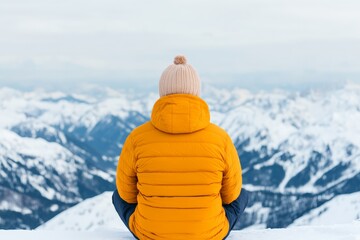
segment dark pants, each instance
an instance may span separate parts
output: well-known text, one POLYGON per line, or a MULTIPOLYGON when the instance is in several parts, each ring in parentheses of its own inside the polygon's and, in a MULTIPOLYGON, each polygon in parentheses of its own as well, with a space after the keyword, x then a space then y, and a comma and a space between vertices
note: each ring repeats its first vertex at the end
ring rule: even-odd
POLYGON ((119 195, 117 190, 115 190, 112 196, 112 201, 115 208, 118 214, 123 222, 136 239, 138 239, 130 229, 129 224, 129 219, 132 213, 134 212, 137 205, 137 203, 131 204, 133 203, 128 203, 122 199, 119 195))
POLYGON ((229 221, 230 226, 229 227, 229 231, 225 237, 224 240, 230 233, 230 232, 234 227, 236 223, 237 222, 244 211, 247 205, 248 201, 248 192, 244 189, 242 189, 240 194, 238 198, 229 204, 223 204, 226 214, 226 216, 229 221))
MULTIPOLYGON (((248 200, 248 194, 245 189, 242 189, 240 194, 238 198, 231 203, 223 205, 226 213, 226 217, 228 218, 230 225, 228 234, 226 235, 224 239, 228 236, 230 232, 234 227, 244 210, 247 204, 248 200)), ((117 190, 115 190, 112 197, 112 201, 115 208, 119 216, 126 226, 136 239, 139 239, 131 231, 129 225, 129 219, 131 215, 135 210, 137 204, 132 204, 128 203, 122 199, 119 195, 117 190)))

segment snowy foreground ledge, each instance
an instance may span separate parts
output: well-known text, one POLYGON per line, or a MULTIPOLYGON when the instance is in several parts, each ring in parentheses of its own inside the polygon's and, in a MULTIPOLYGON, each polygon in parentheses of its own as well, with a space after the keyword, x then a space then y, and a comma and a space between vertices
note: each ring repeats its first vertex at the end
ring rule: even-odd
MULTIPOLYGON (((247 230, 239 231, 233 231, 227 239, 252 240, 324 240, 360 240, 360 220, 351 224, 319 226, 301 226, 284 229, 247 230)), ((28 230, 0 230, 0 239, 7 240, 65 240, 63 239, 76 240, 109 240, 134 239, 130 233, 113 229, 101 229, 103 230, 89 231, 79 231, 35 230, 32 231, 28 230)))

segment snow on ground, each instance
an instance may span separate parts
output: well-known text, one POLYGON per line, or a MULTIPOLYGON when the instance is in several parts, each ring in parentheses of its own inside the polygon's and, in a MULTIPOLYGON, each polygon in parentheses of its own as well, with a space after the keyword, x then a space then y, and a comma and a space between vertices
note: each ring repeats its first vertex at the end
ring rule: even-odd
POLYGON ((82 231, 95 230, 103 228, 112 228, 116 229, 120 231, 126 231, 127 229, 117 214, 112 204, 112 192, 106 192, 104 193, 92 198, 90 198, 63 212, 59 214, 44 224, 39 227, 38 226, 38 230, 51 230, 82 231))
POLYGON ((330 201, 311 211, 307 214, 294 221, 293 225, 320 225, 333 224, 346 223, 350 222, 355 219, 360 219, 360 192, 355 193, 336 196, 330 201))
MULTIPOLYGON (((120 231, 127 231, 126 227, 120 219, 115 210, 112 204, 112 192, 104 192, 104 193, 92 198, 86 200, 69 209, 64 211, 39 227, 36 230, 67 231, 95 231, 109 228, 120 231)), ((307 225, 323 225, 346 224, 350 223, 356 219, 360 219, 360 193, 351 193, 353 194, 340 195, 296 220, 292 226, 307 225)), ((259 216, 266 218, 268 213, 267 209, 256 204, 249 209, 252 211, 261 212, 259 216)), ((253 225, 245 230, 253 230, 262 229, 266 227, 263 225, 253 225)))
MULTIPOLYGON (((74 239, 79 240, 83 239, 90 240, 109 240, 134 239, 132 235, 121 221, 113 208, 111 200, 112 192, 106 192, 93 198, 88 199, 77 205, 61 213, 40 227, 33 231, 0 231, 0 239, 13 240, 18 239, 27 240, 49 240, 50 235, 52 240, 74 239)), ((316 240, 360 240, 360 221, 350 221, 346 224, 341 224, 310 226, 292 226, 286 229, 260 229, 251 228, 240 231, 232 231, 227 239, 256 240, 316 240)), ((335 204, 342 201, 347 197, 351 196, 352 208, 358 206, 359 201, 356 202, 357 193, 348 196, 344 195, 333 199, 335 204)), ((344 207, 349 205, 344 203, 344 207)))
MULTIPOLYGON (((360 221, 357 221, 350 224, 321 226, 301 226, 284 229, 247 230, 241 231, 232 231, 227 239, 232 240, 238 239, 241 240, 294 240, 343 240, 360 240, 360 221)), ((96 231, 64 231, 58 230, 54 231, 46 230, 36 230, 32 231, 16 230, 0 230, 0 239, 13 240, 62 240, 66 239, 71 240, 73 239, 80 240, 84 239, 89 240, 117 240, 134 239, 130 232, 114 229, 100 229, 96 231)))

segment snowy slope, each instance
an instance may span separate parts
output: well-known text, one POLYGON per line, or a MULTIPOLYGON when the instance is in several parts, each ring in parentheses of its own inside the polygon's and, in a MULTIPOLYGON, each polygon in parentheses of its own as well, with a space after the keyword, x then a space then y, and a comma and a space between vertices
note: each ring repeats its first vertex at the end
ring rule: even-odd
POLYGON ((99 185, 101 186, 112 185, 107 179, 107 173, 100 170, 95 170, 87 166, 84 159, 78 156, 63 146, 56 142, 49 142, 42 138, 34 138, 22 137, 12 131, 4 129, 0 129, 0 211, 1 215, 0 220, 0 225, 5 224, 11 227, 35 227, 40 216, 53 216, 63 210, 77 203, 90 194, 96 195, 101 188, 97 189, 92 189, 93 186, 99 185), (92 182, 92 186, 87 186, 88 182, 92 182), (3 218, 3 216, 11 216, 7 218, 3 218))
MULTIPOLYGON (((65 211, 56 216, 44 224, 37 228, 37 230, 53 230, 57 231, 61 230, 72 231, 79 231, 96 230, 105 228, 109 228, 122 230, 126 230, 125 226, 119 218, 112 204, 112 192, 106 192, 95 197, 88 199, 65 211)), ((290 226, 307 225, 325 225, 348 224, 356 220, 360 220, 360 192, 347 195, 340 195, 331 200, 318 208, 314 209, 309 213, 299 218, 290 226)), ((247 209, 248 212, 262 212, 263 216, 267 214, 267 210, 256 204, 250 207, 254 209, 247 209)), ((255 229, 264 228, 264 226, 258 226, 256 224, 246 229, 255 229)))
POLYGON ((76 182, 77 178, 76 173, 79 167, 84 164, 83 159, 73 155, 69 150, 56 143, 48 142, 43 139, 25 138, 19 136, 15 133, 11 131, 0 129, 0 174, 4 179, 0 182, 6 183, 10 186, 14 183, 16 178, 19 178, 20 186, 14 186, 16 190, 31 191, 30 188, 37 192, 48 199, 72 203, 81 200, 76 198, 77 194, 76 182), (28 174, 27 171, 31 172, 35 167, 37 171, 32 174, 28 174), (11 176, 6 173, 12 172, 11 176), (49 185, 49 180, 53 184, 49 185), (26 187, 25 190, 20 188, 26 187), (65 179, 68 181, 63 181, 65 179))
MULTIPOLYGON (((290 240, 288 239, 297 240, 320 240, 324 239, 329 240, 360 240, 360 222, 352 222, 354 223, 343 225, 315 226, 292 227, 294 228, 280 229, 252 230, 236 231, 232 231, 229 235, 227 239, 252 240, 290 240)), ((53 231, 38 230, 34 231, 0 231, 0 238, 8 240, 16 240, 20 239, 25 240, 46 240, 50 239, 54 240, 73 239, 102 240, 104 239, 109 240, 134 239, 130 232, 112 229, 100 229, 96 231, 63 231, 59 230, 53 231)))
POLYGON ((231 136, 239 153, 243 170, 243 180, 245 188, 251 191, 250 204, 238 227, 248 227, 254 225, 261 227, 286 227, 298 218, 330 200, 335 196, 341 194, 346 194, 360 191, 360 124, 360 85, 349 84, 341 88, 327 92, 311 91, 305 93, 280 91, 251 93, 247 91, 237 89, 226 91, 211 88, 205 96, 212 110, 212 120, 225 129, 231 136))
POLYGON ((65 231, 78 230, 82 231, 91 230, 96 230, 100 228, 113 228, 119 230, 119 231, 127 229, 117 214, 112 204, 112 192, 107 192, 92 198, 88 199, 69 209, 61 213, 36 229, 41 230, 67 230, 65 231))
POLYGON ((0 88, 0 213, 0 228, 34 228, 63 210, 85 199, 114 188, 114 178, 116 161, 124 140, 131 129, 145 121, 145 117, 139 111, 147 106, 140 106, 144 99, 133 100, 130 96, 117 92, 109 92, 105 99, 101 99, 77 94, 69 95, 59 92, 45 92, 41 91, 23 92, 6 88, 0 88))
POLYGON ((360 86, 350 84, 341 89, 327 92, 292 93, 283 91, 265 92, 254 94, 237 90, 233 90, 228 97, 217 96, 218 99, 225 99, 223 104, 232 107, 221 112, 219 104, 211 108, 216 109, 213 121, 226 129, 240 148, 240 155, 243 155, 243 167, 245 167, 245 177, 250 187, 262 187, 267 189, 271 188, 275 191, 292 191, 308 193, 317 193, 337 184, 346 179, 356 176, 360 171, 360 138, 357 137, 360 131, 360 86), (270 180, 253 178, 254 173, 266 173, 269 168, 278 171, 278 176, 270 180), (338 176, 333 178, 326 175, 338 169, 338 176), (250 158, 251 153, 256 153, 254 157, 250 158))
POLYGON ((335 197, 331 200, 317 208, 312 210, 307 214, 294 221, 294 226, 299 225, 325 225, 332 224, 347 223, 357 219, 360 220, 360 192, 344 195, 340 195, 335 197))

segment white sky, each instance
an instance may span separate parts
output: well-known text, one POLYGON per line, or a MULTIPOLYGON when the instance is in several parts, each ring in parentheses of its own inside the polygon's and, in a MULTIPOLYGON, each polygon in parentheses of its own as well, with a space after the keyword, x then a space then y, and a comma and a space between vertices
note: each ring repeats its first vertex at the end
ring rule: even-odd
POLYGON ((183 0, 179 1, 167 0, 101 0, 96 1, 86 0, 0 0, 0 86, 7 85, 24 87, 53 85, 58 87, 78 83, 98 83, 121 86, 136 85, 156 85, 162 72, 176 54, 185 54, 190 62, 198 71, 203 82, 230 84, 253 88, 306 85, 316 83, 321 85, 329 81, 340 81, 344 80, 360 81, 360 1, 356 0, 220 0, 183 0))

